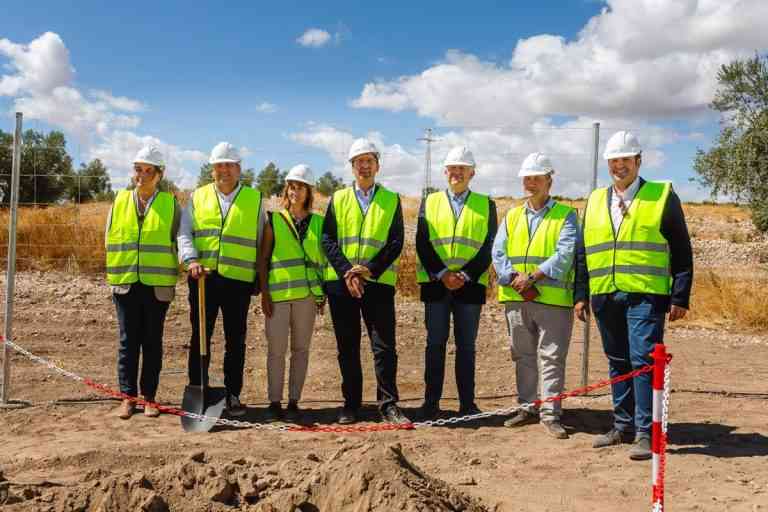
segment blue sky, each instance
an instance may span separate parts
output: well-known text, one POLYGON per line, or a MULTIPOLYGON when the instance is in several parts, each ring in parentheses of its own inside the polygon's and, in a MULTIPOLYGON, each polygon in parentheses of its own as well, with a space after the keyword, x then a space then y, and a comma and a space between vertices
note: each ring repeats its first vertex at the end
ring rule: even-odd
MULTIPOLYGON (((349 180, 344 154, 353 137, 371 136, 384 151, 381 181, 401 192, 415 195, 422 182, 424 147, 417 140, 429 126, 438 138, 433 155, 433 179, 440 184, 440 162, 452 144, 469 144, 479 164, 475 188, 488 193, 520 195, 516 172, 527 152, 550 152, 559 171, 554 193, 582 196, 588 185, 591 123, 601 121, 603 143, 614 129, 633 128, 647 149, 643 173, 650 178, 669 178, 686 199, 704 198, 707 192, 690 185, 691 161, 697 147, 708 147, 718 132, 717 119, 706 107, 715 88, 714 73, 720 63, 768 49, 768 41, 757 20, 766 19, 766 2, 729 0, 612 0, 608 2, 575 1, 515 2, 287 2, 273 3, 133 2, 120 5, 101 2, 34 2, 20 3, 0 17, 0 111, 7 113, 4 130, 12 129, 11 111, 24 110, 28 128, 64 130, 77 160, 104 159, 117 186, 125 183, 133 153, 145 142, 157 143, 167 154, 169 175, 185 187, 191 185, 211 146, 224 139, 244 148, 247 166, 257 168, 272 160, 284 169, 302 161, 310 164, 318 175, 329 170, 349 180)), ((600 163, 601 182, 606 180, 605 163, 600 163)))

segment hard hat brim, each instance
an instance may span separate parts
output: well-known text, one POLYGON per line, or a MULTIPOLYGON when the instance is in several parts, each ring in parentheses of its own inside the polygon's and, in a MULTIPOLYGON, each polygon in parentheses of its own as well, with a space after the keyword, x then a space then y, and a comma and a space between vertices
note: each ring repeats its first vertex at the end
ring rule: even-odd
POLYGON ((134 159, 133 164, 141 163, 156 166, 154 167, 164 168, 164 164, 151 161, 143 159, 134 159))
POLYGON ((369 154, 373 155, 376 157, 377 161, 380 160, 380 155, 378 152, 370 151, 366 151, 364 152, 358 153, 350 156, 348 161, 351 163, 357 158, 364 155, 369 154))
POLYGON ((539 171, 533 170, 520 170, 518 173, 518 177, 535 176, 539 176, 554 175, 556 171, 552 170, 539 171))
POLYGON ((605 160, 609 160, 619 158, 623 158, 640 155, 642 151, 639 151, 635 152, 631 152, 609 153, 604 153, 603 157, 604 157, 605 160))
POLYGON ((218 158, 220 159, 209 159, 209 164, 226 163, 241 163, 241 160, 218 158))
POLYGON ((290 177, 286 177, 285 180, 287 182, 291 181, 300 182, 308 185, 312 187, 315 185, 311 182, 307 180, 300 178, 290 177))
POLYGON ((451 166, 468 166, 473 168, 477 167, 475 163, 459 161, 445 161, 443 165, 444 167, 451 166))

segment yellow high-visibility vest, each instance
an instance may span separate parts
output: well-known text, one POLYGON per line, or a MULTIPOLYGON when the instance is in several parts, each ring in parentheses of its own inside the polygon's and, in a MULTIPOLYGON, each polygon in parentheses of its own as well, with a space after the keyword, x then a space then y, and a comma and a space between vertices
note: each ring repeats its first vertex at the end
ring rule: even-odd
POLYGON ((661 232, 662 215, 672 187, 669 183, 645 182, 640 188, 631 203, 627 213, 615 232, 608 203, 608 188, 594 190, 588 200, 584 222, 584 238, 588 269, 590 294, 605 294, 619 291, 667 295, 671 293, 670 253, 668 244, 661 232))
POLYGON ((132 190, 122 190, 118 194, 112 207, 111 222, 106 241, 106 266, 107 280, 110 285, 121 285, 139 282, 151 286, 175 286, 178 275, 178 265, 177 256, 174 250, 172 228, 175 211, 175 201, 173 196, 166 192, 158 192, 145 213, 143 220, 140 225, 132 190))
MULTIPOLYGON (((452 271, 458 271, 476 256, 484 243, 488 233, 488 220, 490 209, 490 201, 487 195, 469 192, 458 219, 454 214, 446 191, 432 193, 427 196, 425 207, 425 219, 428 226, 430 242, 445 266, 452 271)), ((430 276, 418 260, 417 271, 417 282, 425 283, 430 281, 430 276)), ((488 286, 488 271, 486 270, 477 281, 484 286, 488 286)))
POLYGON ((205 267, 216 271, 224 277, 247 282, 254 282, 256 275, 256 265, 258 250, 258 235, 259 215, 261 204, 261 192, 250 187, 241 186, 235 199, 227 212, 227 218, 223 220, 215 185, 212 183, 194 190, 192 197, 194 213, 193 224, 193 242, 198 254, 198 262, 205 267))
MULTIPOLYGON (((397 210, 399 199, 397 194, 376 183, 374 195, 366 213, 364 215, 355 195, 354 188, 349 187, 335 192, 333 196, 334 213, 337 225, 337 231, 338 241, 344 255, 353 265, 357 264, 366 265, 384 247, 397 210)), ((388 268, 374 281, 394 287, 397 281, 397 272, 400 259, 399 255, 395 262, 388 268)), ((326 269, 326 282, 340 279, 332 266, 328 265, 326 269)))
POLYGON ((298 233, 287 211, 272 213, 272 224, 274 236, 274 245, 270 262, 268 286, 272 300, 277 302, 306 298, 310 293, 318 300, 323 300, 322 278, 326 262, 321 246, 323 216, 312 213, 305 239, 300 242, 298 233))
MULTIPOLYGON (((556 202, 545 215, 532 236, 529 235, 528 221, 524 206, 519 206, 510 210, 506 218, 507 239, 506 254, 516 272, 531 273, 537 270, 538 266, 555 254, 562 229, 568 216, 576 211, 572 208, 556 202)), ((547 277, 534 284, 541 294, 533 301, 545 304, 568 307, 572 307, 574 303, 573 297, 575 269, 572 263, 571 267, 564 280, 557 280, 547 277)), ((500 286, 498 296, 500 302, 525 300, 510 286, 500 286)))

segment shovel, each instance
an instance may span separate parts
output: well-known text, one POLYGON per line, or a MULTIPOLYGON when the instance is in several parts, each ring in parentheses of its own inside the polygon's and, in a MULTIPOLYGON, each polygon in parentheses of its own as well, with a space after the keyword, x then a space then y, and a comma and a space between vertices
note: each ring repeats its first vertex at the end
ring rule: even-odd
POLYGON ((200 352, 200 386, 186 385, 181 408, 185 411, 206 416, 205 419, 200 420, 186 416, 181 416, 182 427, 185 432, 207 432, 212 429, 221 415, 226 405, 226 390, 222 388, 211 388, 207 386, 207 368, 209 360, 209 355, 207 349, 207 341, 205 287, 206 276, 204 272, 198 280, 198 305, 200 352))

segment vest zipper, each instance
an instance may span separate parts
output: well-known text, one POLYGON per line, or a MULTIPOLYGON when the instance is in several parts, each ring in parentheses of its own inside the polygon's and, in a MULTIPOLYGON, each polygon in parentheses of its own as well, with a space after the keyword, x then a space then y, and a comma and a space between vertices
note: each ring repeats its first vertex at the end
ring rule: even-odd
MULTIPOLYGON (((298 231, 295 227, 293 223, 292 216, 290 219, 286 219, 282 213, 277 213, 282 217, 284 222, 287 224, 289 229, 296 240, 303 254, 305 279, 307 282, 307 286, 309 290, 309 294, 313 295, 307 271, 307 263, 308 259, 306 249, 303 245, 303 242, 300 238, 298 231)), ((309 223, 307 229, 309 231, 312 222, 312 218, 313 214, 310 212, 308 215, 309 219, 309 223)), ((305 239, 306 241, 306 234, 305 239)), ((289 214, 290 217, 290 211, 289 214)))
MULTIPOLYGON (((611 201, 612 197, 609 197, 608 206, 608 211, 610 219, 614 237, 614 245, 612 253, 613 254, 612 271, 612 282, 614 286, 618 289, 615 278, 616 272, 616 254, 619 234, 620 230, 623 225, 626 214, 622 214, 622 219, 617 229, 613 225, 611 210, 611 201)), ((639 194, 641 187, 639 187, 635 194, 635 198, 639 194)), ((611 196, 614 192, 612 186, 611 188, 611 196)), ((627 208, 628 213, 629 208, 627 208)))
MULTIPOLYGON (((139 225, 138 235, 137 252, 137 279, 140 284, 141 282, 141 276, 140 271, 141 267, 140 263, 141 245, 141 235, 143 227, 143 217, 139 216, 137 200, 138 200, 138 191, 136 191, 136 197, 134 201, 134 205, 136 212, 138 225, 139 225)), ((146 216, 146 209, 144 213, 146 216)))
MULTIPOLYGON (((529 232, 529 240, 526 249, 525 257, 524 262, 524 268, 528 264, 527 260, 530 247, 532 243, 533 238, 541 225, 546 218, 546 216, 553 210, 550 208, 538 224, 532 233, 529 232)), ((524 211, 525 220, 526 224, 526 230, 529 231, 528 224, 527 213, 524 211)), ((525 205, 524 208, 525 211, 525 205)))
MULTIPOLYGON (((222 244, 221 240, 222 238, 226 220, 231 210, 234 206, 235 202, 241 191, 243 187, 241 184, 227 211, 226 215, 223 214, 221 206, 221 201, 218 195, 218 190, 214 184, 215 193, 216 191, 217 202, 219 206, 220 214, 222 221, 221 227, 219 235, 219 248, 217 256, 217 272, 220 262, 221 252, 222 248, 222 244)), ((261 206, 261 200, 259 206, 259 211, 261 206)), ((258 235, 257 240, 258 242, 258 235)), ((258 218, 257 221, 258 224, 258 218)))
POLYGON ((455 255, 454 252, 455 236, 459 221, 460 218, 463 213, 464 206, 469 199, 470 192, 468 192, 465 202, 461 209, 458 216, 454 213, 450 199, 446 190, 446 196, 448 200, 451 211, 453 213, 454 223, 453 231, 450 249, 449 256, 452 260, 455 255))
POLYGON ((353 187, 353 193, 355 196, 355 203, 358 207, 361 213, 363 218, 360 229, 357 236, 358 241, 358 245, 355 264, 359 264, 360 257, 359 255, 362 244, 360 243, 365 221, 367 217, 367 213, 370 209, 374 196, 376 192, 376 184, 373 184, 373 190, 369 201, 368 208, 364 213, 363 211, 353 187))

